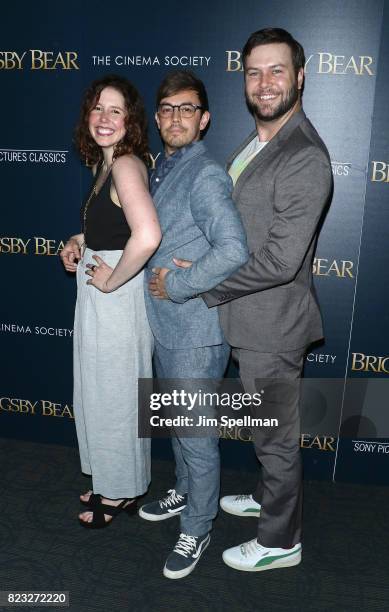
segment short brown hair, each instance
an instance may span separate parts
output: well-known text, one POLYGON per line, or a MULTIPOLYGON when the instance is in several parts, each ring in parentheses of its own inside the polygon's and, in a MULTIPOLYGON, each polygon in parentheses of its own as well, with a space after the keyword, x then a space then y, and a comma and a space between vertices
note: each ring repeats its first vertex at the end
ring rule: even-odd
POLYGON ((304 50, 301 44, 293 38, 289 32, 280 28, 266 28, 252 33, 243 48, 242 55, 243 64, 244 66, 247 58, 255 47, 268 44, 279 43, 283 43, 287 44, 291 51, 292 60, 295 72, 297 74, 301 68, 304 68, 305 64, 305 57, 304 50))
POLYGON ((200 102, 202 113, 209 110, 208 96, 203 82, 196 77, 194 73, 190 71, 183 70, 169 73, 162 81, 158 89, 156 97, 156 106, 158 107, 162 99, 176 94, 184 90, 191 90, 197 93, 200 102))
POLYGON ((115 145, 113 159, 129 153, 135 154, 147 164, 149 163, 149 150, 147 132, 147 120, 143 102, 136 88, 125 78, 115 75, 109 75, 94 81, 86 91, 83 98, 79 121, 75 131, 75 144, 82 158, 88 166, 93 166, 102 159, 102 153, 100 147, 96 144, 89 131, 88 122, 90 112, 96 105, 104 88, 111 87, 123 95, 126 113, 125 119, 126 133, 122 140, 115 145))

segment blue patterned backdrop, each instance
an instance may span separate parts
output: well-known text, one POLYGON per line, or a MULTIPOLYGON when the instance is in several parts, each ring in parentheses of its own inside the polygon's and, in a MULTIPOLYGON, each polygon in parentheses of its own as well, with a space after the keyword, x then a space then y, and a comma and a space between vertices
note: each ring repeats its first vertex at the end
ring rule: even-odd
MULTIPOLYGON (((386 73, 389 60, 389 24, 388 3, 382 0, 362 1, 351 0, 308 3, 298 0, 267 2, 246 0, 238 6, 230 0, 183 5, 175 0, 167 5, 153 0, 136 6, 119 0, 114 5, 86 0, 81 6, 72 1, 64 5, 38 1, 22 9, 15 3, 2 11, 0 54, 1 109, 0 162, 2 201, 0 241, 1 289, 0 322, 0 435, 63 444, 75 444, 72 404, 72 334, 75 280, 63 271, 58 255, 65 238, 80 230, 79 208, 90 183, 89 173, 80 163, 73 150, 72 137, 84 88, 96 77, 113 72, 129 77, 142 93, 149 115, 153 159, 163 150, 153 121, 155 92, 159 82, 169 69, 192 68, 204 81, 209 92, 212 120, 206 143, 221 164, 252 128, 252 120, 244 105, 240 50, 251 31, 268 26, 287 28, 304 46, 307 60, 304 108, 330 150, 335 182, 333 201, 321 231, 314 264, 314 276, 325 323, 326 342, 308 352, 305 371, 307 378, 322 380, 322 393, 308 394, 301 442, 307 477, 382 483, 389 483, 389 413, 385 394, 389 372, 388 285, 389 168, 386 111, 388 88, 386 73), (311 418, 321 407, 332 419, 330 428, 318 418, 316 431, 311 418), (332 395, 330 379, 337 379, 338 392, 332 395)), ((243 462, 254 468, 254 456, 245 431, 224 432, 222 447, 224 461, 229 465, 243 462)), ((160 440, 154 447, 159 455, 169 452, 160 440)))

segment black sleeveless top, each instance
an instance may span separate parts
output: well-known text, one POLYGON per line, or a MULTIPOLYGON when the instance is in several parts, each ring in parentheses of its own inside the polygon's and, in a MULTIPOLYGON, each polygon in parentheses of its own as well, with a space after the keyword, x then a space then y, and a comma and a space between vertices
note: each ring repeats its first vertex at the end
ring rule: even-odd
MULTIPOLYGON (((93 250, 123 250, 131 234, 129 227, 122 208, 114 204, 111 199, 110 194, 111 181, 108 177, 97 195, 93 194, 89 202, 86 213, 86 217, 84 225, 85 243, 87 247, 93 250)), ((85 204, 82 209, 82 221, 84 221, 85 204)))

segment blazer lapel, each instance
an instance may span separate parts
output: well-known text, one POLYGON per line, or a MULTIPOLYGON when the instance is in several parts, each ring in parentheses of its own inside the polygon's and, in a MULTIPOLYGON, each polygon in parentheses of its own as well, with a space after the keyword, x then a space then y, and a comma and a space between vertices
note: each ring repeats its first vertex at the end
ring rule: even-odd
MULTIPOLYGON (((251 161, 239 176, 234 188, 234 197, 238 197, 241 190, 247 178, 261 166, 274 151, 281 147, 291 134, 306 117, 304 112, 302 109, 294 114, 291 118, 268 143, 251 161)), ((255 129, 245 141, 242 146, 234 156, 231 161, 239 154, 256 135, 257 131, 255 129)))
POLYGON ((176 164, 163 181, 156 191, 153 197, 154 202, 157 209, 159 205, 170 186, 175 182, 179 174, 182 170, 186 163, 195 157, 202 154, 206 151, 205 145, 200 141, 195 143, 186 151, 182 157, 176 164))

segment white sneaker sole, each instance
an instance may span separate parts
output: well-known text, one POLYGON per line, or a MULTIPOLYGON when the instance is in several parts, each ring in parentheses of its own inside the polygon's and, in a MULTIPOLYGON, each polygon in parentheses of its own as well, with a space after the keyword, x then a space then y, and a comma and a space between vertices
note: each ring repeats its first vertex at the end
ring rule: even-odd
POLYGON ((232 508, 228 505, 224 505, 223 500, 220 500, 220 506, 225 512, 236 516, 251 517, 257 517, 257 519, 260 515, 260 509, 256 511, 249 512, 245 512, 237 509, 232 508))
POLYGON ((224 553, 222 557, 225 564, 234 569, 242 571, 253 572, 264 571, 279 568, 283 568, 292 567, 300 564, 302 559, 301 550, 295 554, 283 559, 279 559, 270 564, 257 567, 243 567, 237 564, 232 561, 224 559, 224 553))
POLYGON ((189 575, 193 571, 201 557, 204 552, 208 546, 210 542, 210 535, 207 541, 204 546, 198 558, 188 567, 182 570, 178 571, 172 571, 164 567, 163 571, 163 575, 168 578, 173 579, 178 579, 183 578, 189 575))
POLYGON ((149 521, 156 522, 166 520, 171 518, 175 516, 179 516, 183 510, 185 506, 183 508, 177 511, 160 515, 150 514, 143 511, 141 506, 138 512, 138 515, 142 518, 149 521))

